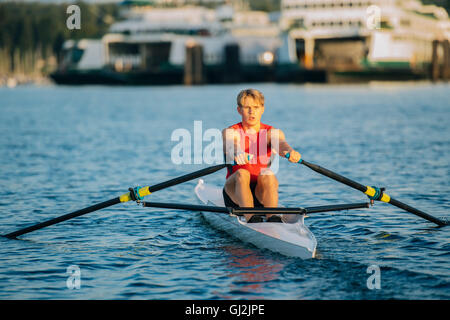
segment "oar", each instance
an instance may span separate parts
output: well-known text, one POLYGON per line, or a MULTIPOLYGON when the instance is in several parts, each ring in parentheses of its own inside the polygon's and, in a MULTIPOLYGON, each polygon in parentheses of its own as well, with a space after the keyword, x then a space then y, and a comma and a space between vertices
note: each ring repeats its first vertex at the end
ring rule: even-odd
POLYGON ((371 205, 368 202, 364 203, 354 203, 346 204, 328 205, 311 207, 301 208, 286 208, 282 207, 272 208, 252 208, 254 207, 246 208, 243 207, 239 208, 223 207, 204 205, 177 204, 171 203, 148 202, 140 202, 145 207, 150 207, 161 208, 176 209, 193 211, 212 212, 230 214, 238 215, 249 214, 301 214, 306 215, 306 214, 323 212, 345 210, 367 208, 371 205))
MULTIPOLYGON (((441 220, 422 211, 399 201, 389 196, 388 194, 384 193, 384 189, 380 189, 375 187, 365 186, 359 183, 345 177, 332 171, 301 159, 300 159, 298 163, 302 164, 315 171, 319 173, 344 184, 362 192, 369 196, 370 199, 374 200, 378 200, 384 202, 389 203, 397 207, 416 215, 420 217, 436 224, 442 226, 448 225, 448 221, 441 220)), ((289 159, 289 153, 287 153, 285 157, 289 159)))
POLYGON ((134 195, 131 191, 120 196, 91 206, 86 208, 69 213, 37 224, 29 227, 24 228, 14 232, 5 235, 3 236, 12 239, 27 233, 74 218, 92 212, 115 205, 116 204, 126 202, 133 200, 133 196, 135 195, 140 199, 154 192, 194 179, 213 173, 225 167, 230 166, 229 164, 222 164, 203 169, 198 171, 181 176, 155 185, 134 189, 134 195))

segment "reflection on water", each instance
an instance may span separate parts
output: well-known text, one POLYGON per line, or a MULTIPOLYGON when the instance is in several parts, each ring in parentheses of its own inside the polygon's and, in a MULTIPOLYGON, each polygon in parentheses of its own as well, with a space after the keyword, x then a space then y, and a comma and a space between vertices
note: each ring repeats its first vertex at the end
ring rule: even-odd
MULTIPOLYGON (((223 260, 230 272, 227 276, 233 279, 232 283, 230 284, 229 291, 239 295, 251 295, 251 299, 267 299, 264 294, 266 285, 271 285, 271 282, 278 279, 282 270, 283 270, 284 265, 278 261, 266 257, 256 250, 247 248, 241 246, 227 245, 229 246, 220 247, 227 253, 223 260)), ((223 297, 225 300, 233 297, 223 297)))

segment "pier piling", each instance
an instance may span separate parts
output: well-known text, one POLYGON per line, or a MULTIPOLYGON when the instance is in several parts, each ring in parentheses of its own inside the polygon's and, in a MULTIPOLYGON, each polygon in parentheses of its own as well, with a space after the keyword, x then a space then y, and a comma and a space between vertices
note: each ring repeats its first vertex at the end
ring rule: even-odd
POLYGON ((203 53, 203 48, 200 44, 192 43, 188 43, 186 46, 186 57, 184 69, 184 85, 196 85, 205 83, 203 53))
POLYGON ((444 58, 443 65, 442 79, 445 81, 449 81, 450 79, 450 44, 448 39, 447 39, 443 41, 443 54, 444 58))
POLYGON ((432 81, 437 81, 439 77, 439 55, 438 57, 439 41, 437 40, 433 40, 432 43, 432 51, 431 70, 431 77, 432 81))
POLYGON ((235 83, 241 81, 241 76, 240 53, 240 49, 238 44, 227 44, 224 49, 225 60, 224 65, 224 82, 229 83, 235 83))

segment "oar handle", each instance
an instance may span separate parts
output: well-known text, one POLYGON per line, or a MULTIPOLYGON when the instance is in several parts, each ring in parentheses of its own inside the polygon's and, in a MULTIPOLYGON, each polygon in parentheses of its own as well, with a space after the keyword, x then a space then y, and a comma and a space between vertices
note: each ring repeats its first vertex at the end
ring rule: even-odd
MULTIPOLYGON (((248 161, 252 160, 251 159, 251 155, 249 153, 247 156, 248 161)), ((238 165, 237 164, 235 160, 234 160, 232 164, 232 166, 238 165)))
MULTIPOLYGON (((290 154, 288 151, 285 156, 289 161, 290 155, 290 154)), ((300 163, 298 164, 302 163, 303 160, 302 159, 301 157, 297 163, 300 163)))

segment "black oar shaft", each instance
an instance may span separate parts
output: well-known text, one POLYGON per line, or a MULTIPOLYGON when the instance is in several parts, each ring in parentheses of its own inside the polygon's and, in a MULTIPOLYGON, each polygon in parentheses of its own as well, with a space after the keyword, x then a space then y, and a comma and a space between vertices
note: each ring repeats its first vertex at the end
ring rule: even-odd
POLYGON ((237 215, 250 214, 300 214, 304 214, 305 212, 303 208, 286 208, 282 207, 272 208, 268 207, 258 208, 252 208, 241 207, 239 208, 234 208, 232 209, 232 213, 237 215))
POLYGON ((12 239, 27 233, 52 225, 86 214, 95 211, 120 203, 120 198, 119 197, 112 199, 95 205, 60 216, 29 227, 24 228, 14 232, 5 235, 5 237, 12 239))
POLYGON ((443 226, 448 225, 448 222, 437 218, 426 213, 420 210, 410 206, 397 200, 391 197, 389 203, 399 208, 407 211, 425 219, 436 224, 440 226, 443 226))
POLYGON ((359 209, 364 208, 368 208, 370 207, 370 203, 366 202, 368 203, 360 203, 344 204, 332 205, 322 206, 310 207, 304 208, 307 214, 322 212, 338 211, 342 210, 359 209))
POLYGON ((265 208, 243 207, 237 208, 225 207, 202 205, 180 204, 171 203, 149 202, 142 202, 143 207, 152 207, 174 209, 186 210, 197 211, 214 212, 240 215, 245 214, 304 214, 305 212, 303 208, 265 208))
MULTIPOLYGON (((125 199, 129 199, 129 195, 124 195, 98 204, 57 217, 29 227, 24 228, 8 234, 4 235, 6 237, 12 239, 24 234, 71 219, 92 212, 129 200, 122 200, 125 199)), ((225 167, 231 166, 228 164, 222 164, 203 169, 161 183, 148 187, 148 191, 151 193, 166 188, 213 173, 225 167)))
MULTIPOLYGON (((345 177, 332 171, 314 164, 308 162, 302 159, 301 163, 314 171, 319 173, 344 184, 362 192, 365 193, 368 191, 368 187, 361 184, 345 177)), ((448 225, 448 222, 437 218, 430 215, 422 211, 410 206, 390 197, 386 196, 381 200, 418 216, 436 224, 440 226, 448 225)))
POLYGON ((222 213, 230 213, 232 208, 213 206, 201 205, 179 204, 170 203, 150 202, 142 202, 142 206, 147 207, 163 208, 174 209, 187 210, 196 211, 215 212, 222 213))
POLYGON ((153 202, 142 202, 143 207, 149 207, 162 208, 175 209, 206 212, 231 213, 236 215, 251 214, 306 214, 324 212, 346 210, 365 208, 369 208, 369 203, 354 203, 346 204, 328 205, 311 207, 301 208, 286 208, 282 207, 274 208, 253 208, 255 207, 247 208, 242 207, 238 208, 222 207, 215 206, 182 204, 167 203, 153 202))
POLYGON ((203 176, 211 174, 221 169, 232 165, 228 164, 221 164, 214 166, 210 167, 191 173, 172 179, 149 187, 149 191, 152 192, 152 193, 178 184, 195 179, 203 176))
POLYGON ((315 171, 330 178, 349 186, 362 192, 366 192, 367 187, 359 183, 354 181, 334 172, 315 164, 302 160, 302 164, 315 171))

